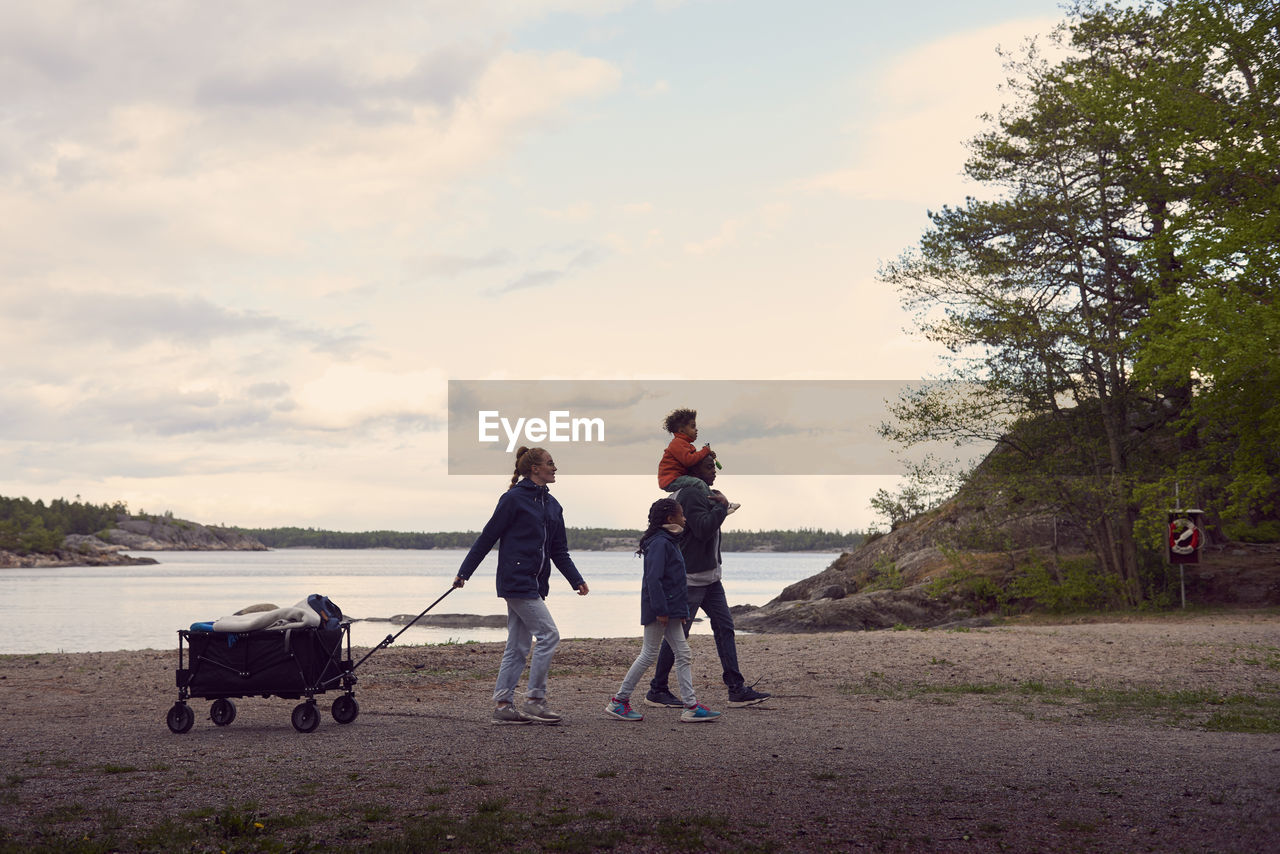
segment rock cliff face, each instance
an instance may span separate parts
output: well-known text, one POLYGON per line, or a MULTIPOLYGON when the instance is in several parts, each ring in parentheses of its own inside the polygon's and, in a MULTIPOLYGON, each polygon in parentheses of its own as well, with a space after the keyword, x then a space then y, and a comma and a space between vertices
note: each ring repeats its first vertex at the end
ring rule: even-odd
POLYGON ((156 564, 157 560, 147 557, 134 557, 123 554, 124 547, 106 543, 96 537, 83 535, 70 535, 64 538, 61 548, 54 552, 21 555, 8 551, 0 550, 0 568, 64 567, 69 566, 123 566, 156 564))
POLYGON ((854 552, 842 554, 822 572, 792 584, 766 606, 734 616, 737 627, 749 631, 824 631, 878 629, 901 625, 931 627, 971 622, 980 617, 960 597, 929 591, 927 583, 957 568, 960 553, 965 569, 997 576, 1031 548, 1052 548, 1055 542, 1061 554, 1079 553, 1083 543, 1046 514, 1008 514, 1008 510, 952 499, 937 509, 905 523, 889 533, 869 541, 854 552), (864 590, 869 580, 890 581, 893 589, 864 590), (989 550, 993 543, 1001 543, 1000 551, 989 550))
POLYGON ((231 529, 220 527, 210 527, 194 522, 166 517, 139 517, 119 516, 116 526, 99 535, 105 542, 133 551, 193 550, 224 550, 253 551, 268 550, 261 542, 231 529))
MULTIPOLYGON (((735 613, 735 625, 742 630, 764 632, 806 632, 878 629, 902 625, 924 628, 989 623, 989 618, 975 610, 973 600, 940 590, 929 583, 958 569, 986 579, 1003 588, 1011 572, 1034 552, 1047 562, 1054 556, 1065 559, 1089 555, 1083 535, 1048 514, 1020 510, 991 495, 974 496, 962 493, 938 508, 868 542, 854 552, 842 554, 822 572, 788 586, 778 597, 761 607, 735 613), (893 588, 867 590, 868 586, 893 588)), ((1280 605, 1280 544, 1225 543, 1204 548, 1200 564, 1185 567, 1186 602, 1204 605, 1262 607, 1280 605)))

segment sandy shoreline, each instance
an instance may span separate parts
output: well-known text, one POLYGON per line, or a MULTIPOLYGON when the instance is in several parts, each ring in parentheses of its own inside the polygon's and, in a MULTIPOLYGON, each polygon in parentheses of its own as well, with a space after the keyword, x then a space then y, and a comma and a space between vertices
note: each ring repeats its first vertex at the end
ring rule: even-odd
MULTIPOLYGON (((492 727, 486 722, 501 643, 389 648, 373 655, 359 671, 360 717, 343 727, 329 717, 330 694, 319 697, 324 714, 316 733, 298 734, 288 722, 294 700, 252 698, 240 701, 237 721, 222 729, 209 722, 207 701, 193 700, 197 724, 185 735, 170 734, 163 719, 174 698, 175 651, 0 656, 0 759, 9 775, 0 792, 0 839, 10 848, 109 838, 121 850, 146 849, 149 829, 191 851, 362 847, 379 840, 459 850, 677 850, 690 844, 713 850, 942 850, 1275 851, 1280 827, 1280 733, 1218 731, 1280 720, 1280 614, 1255 612, 1119 622, 1000 627, 959 632, 898 631, 740 637, 743 671, 776 696, 761 707, 728 710, 714 725, 679 725, 673 712, 651 709, 638 725, 609 720, 600 711, 639 647, 635 640, 566 640, 556 653, 551 702, 567 719, 560 727, 492 727)), ((725 709, 711 637, 694 636, 695 686, 708 706, 725 709)))

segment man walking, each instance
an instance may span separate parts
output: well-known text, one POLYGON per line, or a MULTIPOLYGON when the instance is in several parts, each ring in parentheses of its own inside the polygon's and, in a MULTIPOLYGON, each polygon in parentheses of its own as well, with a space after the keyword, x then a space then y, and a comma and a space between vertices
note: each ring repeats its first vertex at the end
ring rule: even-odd
MULTIPOLYGON (((751 706, 762 702, 771 695, 748 687, 739 670, 734 625, 721 577, 720 529, 728 513, 728 501, 720 492, 710 489, 716 478, 715 460, 707 456, 693 466, 688 473, 706 483, 705 487, 685 487, 672 495, 683 507, 686 520, 686 531, 680 545, 686 567, 689 613, 691 618, 700 607, 710 621, 731 707, 751 706)), ((674 653, 664 641, 645 701, 646 705, 681 707, 683 702, 669 691, 669 674, 674 662, 674 653)), ((684 631, 688 636, 690 624, 685 622, 684 631)))

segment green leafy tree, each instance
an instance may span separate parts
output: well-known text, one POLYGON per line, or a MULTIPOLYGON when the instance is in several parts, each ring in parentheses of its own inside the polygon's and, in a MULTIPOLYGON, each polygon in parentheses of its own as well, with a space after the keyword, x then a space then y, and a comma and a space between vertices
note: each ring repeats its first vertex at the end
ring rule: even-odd
MULTIPOLYGON (((1073 50, 1062 62, 1049 63, 1032 48, 1011 65, 1010 101, 972 145, 966 173, 990 189, 993 199, 972 199, 930 214, 933 225, 917 247, 882 269, 882 279, 898 287, 926 336, 945 345, 954 354, 949 372, 932 385, 901 401, 883 434, 906 443, 938 438, 996 441, 1006 452, 990 457, 983 473, 1002 486, 1064 514, 1087 532, 1101 566, 1118 578, 1123 595, 1131 604, 1144 598, 1137 523, 1153 499, 1147 487, 1183 449, 1169 431, 1202 407, 1193 385, 1205 362, 1156 357, 1157 368, 1137 370, 1172 333, 1166 308, 1186 301, 1191 270, 1214 271, 1220 280, 1226 257, 1275 238, 1253 220, 1271 222, 1267 205, 1253 205, 1248 232, 1224 236, 1214 217, 1222 202, 1203 186, 1210 175, 1244 192, 1275 179, 1277 159, 1252 129, 1242 143, 1226 145, 1237 77, 1257 81, 1266 41, 1275 37, 1275 15, 1259 26, 1260 4, 1201 0, 1127 7, 1079 5, 1056 37, 1073 50), (1242 163, 1259 176, 1252 183, 1233 177, 1242 163), (1214 29, 1224 15, 1244 25, 1214 29), (1211 103, 1210 118, 1196 105, 1211 103)), ((1233 307, 1272 299, 1273 284, 1236 293, 1233 307)), ((1252 368, 1237 365, 1240 374, 1275 365, 1256 334, 1252 368)), ((1236 439, 1231 428, 1212 438, 1217 453, 1236 439)), ((1215 382, 1221 392, 1236 401, 1235 391, 1215 382)), ((1248 102, 1261 110, 1263 97, 1248 102)))
MULTIPOLYGON (((1280 399, 1280 192, 1280 8, 1274 2, 1205 2, 1172 4, 1163 19, 1168 36, 1186 47, 1188 72, 1196 78, 1170 104, 1180 132, 1166 138, 1162 158, 1181 167, 1186 185, 1180 206, 1172 212, 1170 233, 1179 255, 1172 288, 1155 301, 1141 327, 1145 343, 1137 365, 1137 374, 1158 389, 1188 379, 1191 392, 1174 418, 1181 440, 1162 475, 1144 490, 1151 497, 1171 494, 1176 483, 1189 500, 1214 508, 1230 534, 1248 538, 1280 538, 1275 522, 1280 505, 1280 417, 1274 402, 1280 399)), ((1160 514, 1153 513, 1148 527, 1156 529, 1160 514)))

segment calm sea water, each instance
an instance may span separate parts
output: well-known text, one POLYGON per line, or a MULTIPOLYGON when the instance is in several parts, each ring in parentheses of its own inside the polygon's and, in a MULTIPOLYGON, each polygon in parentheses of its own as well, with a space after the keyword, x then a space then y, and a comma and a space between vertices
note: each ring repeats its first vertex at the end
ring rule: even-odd
MULTIPOLYGON (((0 570, 0 592, 6 630, 0 653, 71 652, 177 648, 177 632, 194 622, 216 619, 258 602, 290 607, 313 592, 328 595, 349 617, 385 618, 400 614, 416 615, 448 589, 465 552, 460 550, 321 550, 287 549, 262 552, 146 552, 160 564, 134 567, 84 567, 0 570)), ((548 602, 563 637, 640 637, 639 600, 640 560, 629 552, 575 552, 574 559, 590 588, 590 595, 580 598, 554 569, 548 602)), ((837 557, 829 553, 725 553, 725 585, 730 604, 765 604, 790 583, 821 571, 837 557)), ((505 614, 505 604, 495 596, 496 548, 464 588, 454 591, 430 612, 434 614, 505 614)), ((505 641, 505 629, 434 628, 416 625, 397 638, 395 646, 453 641, 505 641)), ((387 623, 355 622, 352 627, 352 644, 371 647, 401 628, 387 623)), ((693 633, 710 633, 706 621, 694 624, 693 633)))

